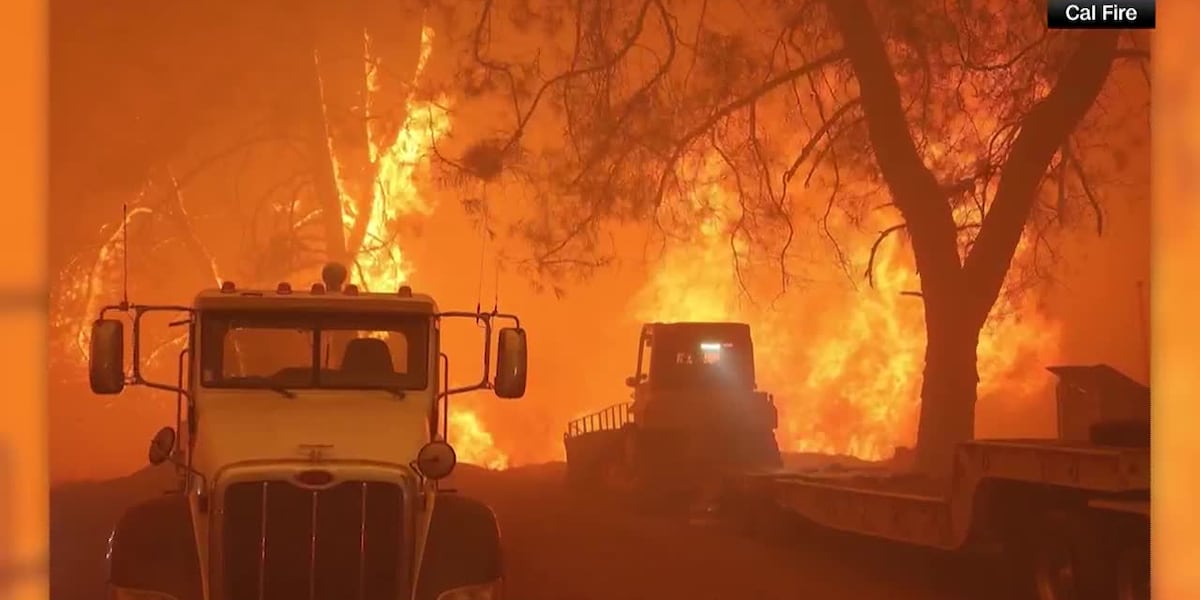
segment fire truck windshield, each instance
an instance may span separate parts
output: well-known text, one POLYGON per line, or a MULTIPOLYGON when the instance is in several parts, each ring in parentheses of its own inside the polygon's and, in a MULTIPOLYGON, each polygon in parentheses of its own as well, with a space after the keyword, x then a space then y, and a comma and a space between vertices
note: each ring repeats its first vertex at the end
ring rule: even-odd
POLYGON ((200 315, 201 385, 213 388, 312 389, 383 389, 395 391, 424 389, 428 386, 429 336, 431 325, 429 318, 416 315, 319 313, 238 311, 209 311, 200 315))

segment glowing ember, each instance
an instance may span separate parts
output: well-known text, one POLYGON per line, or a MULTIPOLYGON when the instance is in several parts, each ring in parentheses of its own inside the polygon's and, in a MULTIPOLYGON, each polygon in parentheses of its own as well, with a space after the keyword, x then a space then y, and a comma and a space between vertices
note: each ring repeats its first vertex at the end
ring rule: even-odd
MULTIPOLYGON (((924 347, 923 309, 919 298, 904 293, 921 289, 908 250, 899 235, 882 243, 875 261, 875 289, 853 290, 847 280, 808 284, 769 307, 741 303, 730 240, 737 204, 736 197, 712 176, 686 197, 675 203, 699 215, 698 235, 686 242, 673 244, 659 261, 641 295, 635 300, 635 313, 641 321, 729 320, 750 323, 755 340, 759 387, 774 393, 781 415, 778 439, 783 450, 845 454, 872 461, 889 457, 897 446, 911 445, 915 440, 924 347)), ((979 342, 980 404, 1028 398, 1039 392, 1045 378, 1029 377, 1051 362, 1058 348, 1058 326, 1042 316, 1033 300, 1002 296, 979 342)), ((858 239, 861 245, 845 248, 853 258, 865 260, 869 253, 870 235, 848 233, 842 239, 858 239)), ((881 230, 892 223, 867 223, 865 231, 881 230)), ((1022 243, 1013 264, 1019 264, 1029 245, 1022 243)))

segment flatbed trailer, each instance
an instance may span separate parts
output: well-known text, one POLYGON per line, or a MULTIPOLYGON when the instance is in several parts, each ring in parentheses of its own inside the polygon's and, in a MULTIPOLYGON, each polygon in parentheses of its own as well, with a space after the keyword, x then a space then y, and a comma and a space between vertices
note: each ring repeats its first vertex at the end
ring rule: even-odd
POLYGON ((759 516, 782 512, 823 528, 954 552, 983 543, 998 543, 1028 578, 1035 597, 1044 600, 1141 600, 1149 597, 1150 451, 1148 442, 1149 390, 1117 384, 1115 394, 1110 366, 1054 368, 1059 377, 1059 439, 969 441, 958 446, 951 475, 940 480, 868 470, 761 471, 733 476, 728 492, 759 516), (1123 423, 1126 430, 1144 431, 1145 437, 1134 434, 1126 445, 1076 438, 1081 412, 1102 429, 1113 430, 1112 423, 1123 423))
POLYGON ((958 477, 950 481, 948 495, 906 490, 908 481, 859 470, 836 473, 776 471, 744 474, 740 480, 743 496, 770 498, 774 504, 822 526, 922 546, 946 550, 961 549, 971 541, 981 516, 986 519, 995 503, 1039 496, 1061 508, 1072 499, 1097 510, 1149 516, 1149 450, 1141 449, 1086 447, 1048 443, 1041 440, 983 440, 962 444, 957 455, 958 477), (1127 497, 1145 495, 1145 499, 1127 497))

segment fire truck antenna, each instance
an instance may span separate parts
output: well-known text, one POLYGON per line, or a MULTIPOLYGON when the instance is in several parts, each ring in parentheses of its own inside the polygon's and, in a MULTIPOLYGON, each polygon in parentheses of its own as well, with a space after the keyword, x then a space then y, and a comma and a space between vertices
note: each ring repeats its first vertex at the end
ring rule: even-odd
POLYGON ((128 242, 129 236, 128 232, 129 224, 129 214, 127 202, 123 202, 122 241, 122 259, 123 263, 122 268, 123 288, 121 305, 123 309, 127 309, 129 305, 129 276, 128 261, 129 249, 128 242))

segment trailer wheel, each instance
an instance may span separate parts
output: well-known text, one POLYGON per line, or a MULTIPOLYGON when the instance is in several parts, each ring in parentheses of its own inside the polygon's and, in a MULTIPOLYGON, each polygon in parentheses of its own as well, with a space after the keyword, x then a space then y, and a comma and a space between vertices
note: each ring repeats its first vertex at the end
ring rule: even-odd
POLYGON ((1116 549, 1113 568, 1115 595, 1116 600, 1150 600, 1151 595, 1150 562, 1150 547, 1148 525, 1134 525, 1126 528, 1122 528, 1117 532, 1116 549))
POLYGON ((1049 512, 1033 523, 1024 543, 1018 546, 1017 551, 1025 554, 1029 562, 1034 597, 1038 600, 1149 600, 1149 548, 1148 527, 1085 510, 1049 512))
POLYGON ((1072 542, 1073 536, 1066 531, 1070 528, 1065 522, 1068 517, 1060 514, 1054 514, 1043 519, 1045 527, 1032 548, 1032 575, 1035 597, 1039 600, 1078 600, 1078 580, 1077 557, 1072 542))
POLYGON ((1030 562, 1034 597, 1038 600, 1101 600, 1104 588, 1103 581, 1105 575, 1101 559, 1102 551, 1094 524, 1082 512, 1054 510, 1046 513, 1037 520, 1029 531, 1029 537, 1018 551, 1027 552, 1030 562))

